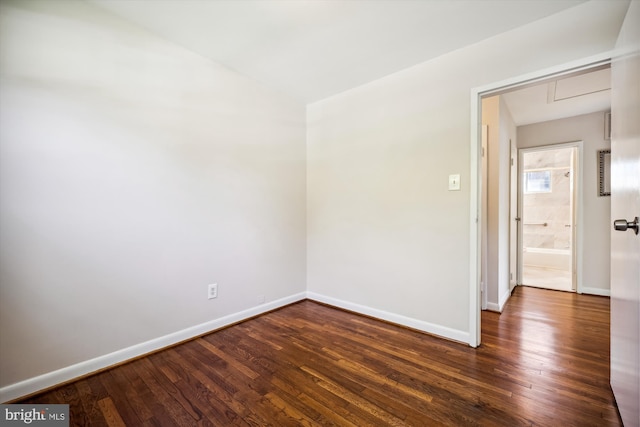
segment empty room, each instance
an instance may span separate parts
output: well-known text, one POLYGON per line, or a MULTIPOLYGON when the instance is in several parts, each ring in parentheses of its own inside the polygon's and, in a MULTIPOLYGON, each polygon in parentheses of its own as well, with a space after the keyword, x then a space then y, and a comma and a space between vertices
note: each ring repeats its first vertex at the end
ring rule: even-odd
MULTIPOLYGON (((640 213, 640 0, 0 0, 0 418, 9 425, 38 424, 43 417, 57 425, 214 425, 406 425, 410 426, 461 425, 640 425, 640 242, 638 217, 640 213), (517 203, 543 199, 563 185, 568 190, 556 241, 544 240, 550 219, 518 216, 517 203), (540 110, 580 103, 584 109, 527 121, 516 109, 518 94, 538 89, 540 110), (531 271, 550 255, 561 254, 569 281, 561 285, 559 270, 545 267, 545 286, 530 286, 531 271), (520 157, 552 148, 570 148, 559 163, 518 163, 520 157), (585 110, 587 96, 605 97, 607 103, 585 110), (597 89, 585 89, 586 75, 601 78, 597 89), (528 270, 522 281, 524 243, 528 270)), ((534 213, 543 215, 560 202, 552 202, 534 213)))

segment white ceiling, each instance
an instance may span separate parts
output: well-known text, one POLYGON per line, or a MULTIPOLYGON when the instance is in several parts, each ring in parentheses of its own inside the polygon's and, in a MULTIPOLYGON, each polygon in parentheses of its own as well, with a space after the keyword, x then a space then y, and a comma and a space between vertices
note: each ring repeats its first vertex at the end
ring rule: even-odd
POLYGON ((580 4, 586 0, 341 0, 87 0, 188 49, 250 77, 305 103, 316 101, 395 72, 580 4))
POLYGON ((516 125, 518 126, 563 118, 600 111, 609 110, 611 103, 611 72, 610 67, 588 73, 559 79, 503 94, 504 99, 516 125))

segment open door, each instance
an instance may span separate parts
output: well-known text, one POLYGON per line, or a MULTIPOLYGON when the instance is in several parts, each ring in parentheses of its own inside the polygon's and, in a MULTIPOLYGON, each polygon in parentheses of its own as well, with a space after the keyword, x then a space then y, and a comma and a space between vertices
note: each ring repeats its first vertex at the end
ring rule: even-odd
POLYGON ((518 240, 519 232, 518 227, 519 223, 518 204, 518 152, 516 142, 510 139, 510 233, 509 237, 510 241, 509 272, 509 290, 511 293, 519 282, 518 258, 518 240))
POLYGON ((612 61, 612 136, 611 159, 611 216, 615 222, 611 237, 611 384, 623 423, 626 427, 640 426, 640 236, 636 217, 640 217, 640 119, 640 30, 640 2, 631 2, 616 45, 616 50, 620 54, 612 61))
POLYGON ((488 271, 488 248, 487 223, 488 219, 487 210, 488 200, 487 202, 488 180, 488 125, 482 125, 481 146, 481 154, 482 158, 481 163, 481 196, 482 200, 481 204, 482 208, 481 221, 481 243, 481 284, 480 288, 481 292, 481 309, 486 311, 488 303, 487 291, 488 271))

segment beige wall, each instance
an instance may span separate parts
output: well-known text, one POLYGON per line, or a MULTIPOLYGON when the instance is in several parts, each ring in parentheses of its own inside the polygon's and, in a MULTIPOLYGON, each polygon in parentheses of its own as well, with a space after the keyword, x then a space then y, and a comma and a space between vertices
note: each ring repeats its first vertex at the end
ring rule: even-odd
POLYGON ((617 30, 609 34, 595 30, 612 9, 610 4, 589 2, 568 11, 503 34, 308 106, 307 145, 308 164, 307 279, 308 290, 330 302, 367 310, 371 313, 391 313, 416 327, 464 341, 469 337, 469 225, 470 93, 472 88, 535 70, 606 51, 614 45, 617 30), (456 173, 462 174, 462 191, 447 192, 447 176, 456 173))
POLYGON ((0 385, 5 386, 258 306, 263 294, 266 304, 305 291, 305 108, 223 67, 155 37, 82 1, 2 1, 0 12, 0 231, 1 270, 0 283, 0 385), (206 284, 218 282, 218 299, 206 300, 206 284))
POLYGON ((583 234, 582 240, 577 243, 582 252, 582 259, 581 266, 578 272, 578 278, 582 285, 583 292, 608 295, 609 291, 610 253, 610 232, 611 228, 610 213, 610 197, 598 197, 598 187, 597 150, 610 148, 610 141, 604 138, 604 111, 570 118, 522 126, 518 127, 518 148, 526 148, 566 142, 583 141, 583 182, 581 193, 583 204, 582 214, 583 222, 582 226, 583 234))
MULTIPOLYGON (((503 97, 500 97, 499 113, 500 121, 500 179, 499 184, 500 204, 500 208, 498 212, 499 220, 498 281, 497 284, 497 309, 501 312, 510 295, 510 273, 516 276, 516 271, 511 272, 510 269, 511 264, 510 259, 511 255, 510 238, 511 213, 510 209, 511 193, 511 169, 516 166, 511 164, 511 146, 512 141, 517 145, 517 129, 510 112, 503 97)), ((516 158, 514 164, 518 161, 516 158)))
POLYGON ((227 69, 155 37, 84 2, 4 0, 0 4, 0 196, 1 269, 0 286, 0 386, 23 380, 34 388, 33 377, 45 373, 55 384, 56 370, 145 343, 214 319, 228 318, 258 305, 262 294, 268 303, 306 292, 312 296, 465 342, 469 335, 470 93, 472 88, 608 51, 613 45, 626 3, 590 2, 308 106, 305 119, 303 107, 227 69), (462 191, 447 192, 447 175, 461 174, 462 191), (219 283, 218 300, 205 299, 206 283, 219 283))
POLYGON ((501 311, 509 296, 509 279, 510 243, 509 239, 510 191, 510 140, 516 140, 516 127, 506 104, 500 95, 482 99, 482 124, 488 126, 487 208, 487 235, 482 237, 487 239, 487 308, 494 311, 501 311))
POLYGON ((486 218, 482 218, 486 223, 486 235, 481 236, 486 242, 486 252, 487 308, 498 312, 499 252, 499 228, 500 194, 499 190, 500 170, 500 96, 482 98, 481 119, 482 124, 487 126, 487 149, 485 154, 487 158, 486 185, 487 192, 486 197, 486 218))

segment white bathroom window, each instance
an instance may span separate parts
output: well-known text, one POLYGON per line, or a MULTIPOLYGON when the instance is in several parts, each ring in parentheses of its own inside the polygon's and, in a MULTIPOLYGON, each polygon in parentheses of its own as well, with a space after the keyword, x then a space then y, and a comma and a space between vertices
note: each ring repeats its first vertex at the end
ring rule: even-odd
POLYGON ((547 170, 541 171, 526 171, 524 174, 524 193, 547 193, 551 192, 551 171, 547 170))

